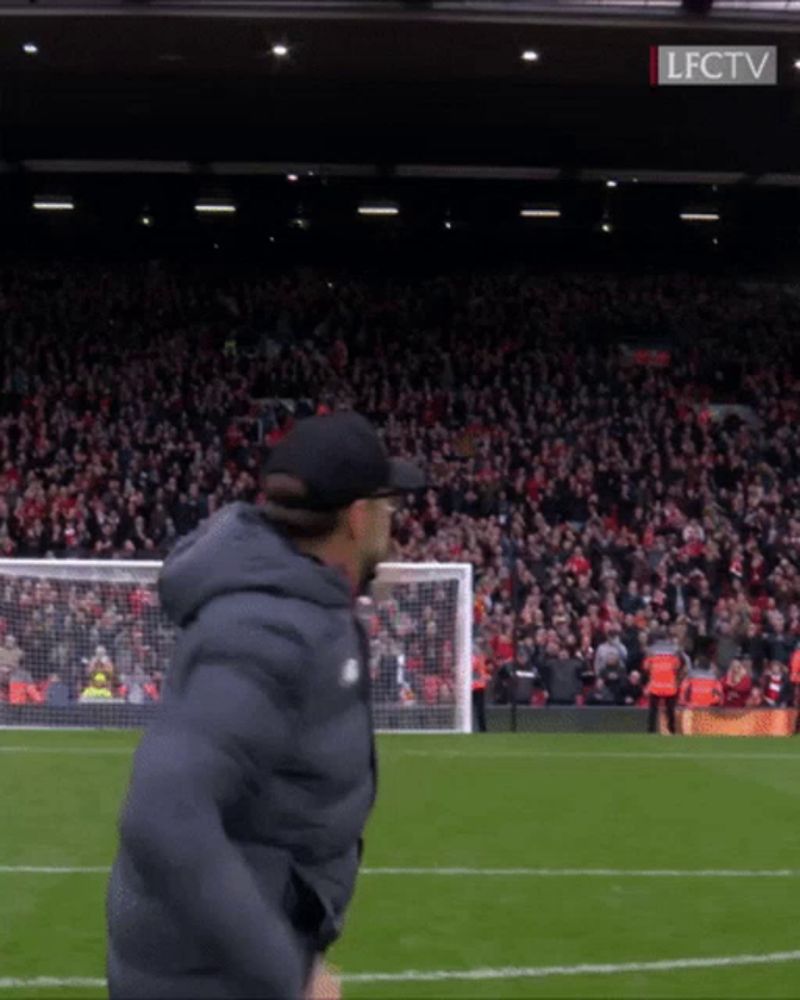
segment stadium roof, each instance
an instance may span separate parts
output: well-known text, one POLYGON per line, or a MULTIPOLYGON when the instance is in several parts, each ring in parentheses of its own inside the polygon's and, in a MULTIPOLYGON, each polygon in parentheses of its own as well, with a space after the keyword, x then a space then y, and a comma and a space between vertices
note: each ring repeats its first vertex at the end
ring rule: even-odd
POLYGON ((34 5, 0 3, 0 158, 15 171, 29 161, 139 161, 179 162, 201 171, 210 163, 338 163, 391 173, 399 163, 421 167, 545 169, 570 176, 585 170, 740 173, 747 182, 765 174, 795 174, 800 160, 800 44, 795 40, 800 18, 791 3, 719 4, 712 18, 687 18, 667 3, 460 3, 187 3, 179 2, 79 4, 55 0, 34 5), (778 86, 769 88, 651 88, 647 79, 651 44, 719 43, 779 44, 778 86), (752 23, 741 16, 757 8, 770 19, 752 23), (288 46, 285 59, 272 53, 276 43, 288 46), (536 62, 521 59, 524 49, 536 51, 536 62))

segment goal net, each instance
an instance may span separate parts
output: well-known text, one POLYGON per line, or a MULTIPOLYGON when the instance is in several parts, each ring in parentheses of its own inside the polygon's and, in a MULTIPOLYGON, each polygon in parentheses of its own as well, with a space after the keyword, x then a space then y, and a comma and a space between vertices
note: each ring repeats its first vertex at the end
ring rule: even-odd
POLYGON ((374 721, 379 730, 466 732, 471 730, 472 630, 472 568, 470 564, 440 564, 386 563, 381 565, 369 598, 361 599, 363 621, 370 637, 374 721))
MULTIPOLYGON (((160 562, 0 559, 0 726, 133 727, 145 725, 158 706, 170 663, 177 630, 160 610, 157 586, 160 562)), ((357 610, 369 634, 374 718, 376 727, 383 730, 465 732, 471 729, 471 681, 472 581, 470 564, 401 564, 382 564, 369 597, 360 598, 357 610)))

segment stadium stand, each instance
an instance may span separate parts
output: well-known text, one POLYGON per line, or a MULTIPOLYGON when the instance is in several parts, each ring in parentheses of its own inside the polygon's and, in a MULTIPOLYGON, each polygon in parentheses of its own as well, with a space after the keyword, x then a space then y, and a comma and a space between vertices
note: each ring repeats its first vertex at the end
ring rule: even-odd
MULTIPOLYGON (((392 451, 424 462, 432 489, 396 516, 397 559, 471 562, 475 570, 475 629, 494 676, 494 698, 506 698, 512 662, 534 676, 532 700, 641 705, 647 694, 640 668, 651 628, 666 625, 691 659, 699 641, 712 640, 728 704, 783 704, 796 697, 800 675, 787 669, 800 640, 800 349, 800 301, 791 288, 713 277, 496 274, 383 279, 304 271, 277 275, 248 273, 219 281, 153 264, 112 267, 74 264, 8 268, 0 276, 0 556, 157 560, 205 518, 231 500, 261 501, 259 470, 263 452, 306 414, 353 406, 378 422, 392 451)), ((0 700, 59 701, 84 697, 156 700, 165 664, 153 655, 152 629, 160 628, 151 592, 132 585, 113 601, 99 586, 7 580, 0 594, 0 700)), ((425 657, 413 636, 395 635, 409 661, 425 657)))

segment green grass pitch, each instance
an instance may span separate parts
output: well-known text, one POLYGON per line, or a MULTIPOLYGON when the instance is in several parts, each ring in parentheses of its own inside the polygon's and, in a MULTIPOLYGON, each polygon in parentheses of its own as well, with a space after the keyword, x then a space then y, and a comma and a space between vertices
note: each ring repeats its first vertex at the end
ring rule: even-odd
MULTIPOLYGON (((800 997, 800 740, 689 739, 630 736, 390 736, 380 737, 380 800, 367 834, 366 869, 439 869, 422 873, 363 873, 344 936, 331 956, 347 976, 344 997, 800 997), (789 952, 780 959, 692 969, 674 965, 684 960, 770 956, 789 952), (371 975, 407 973, 473 973, 474 978, 374 980, 371 975), (580 972, 575 966, 665 962, 661 969, 580 972), (507 868, 528 869, 527 874, 496 874, 507 868), (743 878, 730 872, 776 872, 743 878), (668 870, 672 875, 629 874, 668 870), (443 874, 454 867, 470 873, 443 874)), ((137 733, 3 731, 0 739, 0 998, 101 997, 104 966, 104 873, 37 874, 13 870, 20 866, 73 868, 109 865, 115 846, 115 822, 137 733), (54 977, 60 985, 25 987, 38 977, 54 977), (64 985, 77 978, 90 985, 64 985)))

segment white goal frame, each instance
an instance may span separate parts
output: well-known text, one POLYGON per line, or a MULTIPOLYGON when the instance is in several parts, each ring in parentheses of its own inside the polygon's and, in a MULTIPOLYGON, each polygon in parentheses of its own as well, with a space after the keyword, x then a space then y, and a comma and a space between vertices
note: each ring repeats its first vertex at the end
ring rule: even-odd
MULTIPOLYGON (((375 583, 379 585, 458 581, 458 591, 456 607, 453 662, 455 699, 453 727, 448 728, 377 728, 379 733, 438 734, 468 733, 472 731, 472 660, 473 568, 470 563, 435 563, 387 562, 379 565, 375 583)), ((5 559, 0 559, 0 582, 5 577, 39 576, 43 579, 65 579, 91 583, 107 582, 142 583, 142 571, 148 571, 158 577, 163 561, 98 559, 5 559)), ((0 725, 0 729, 94 729, 96 726, 68 726, 0 725)), ((102 728, 126 728, 111 725, 102 728)))
POLYGON ((456 579, 460 587, 457 601, 454 664, 456 696, 456 715, 454 728, 445 729, 377 729, 382 733, 420 733, 435 734, 470 733, 472 729, 472 686, 473 568, 471 563, 416 563, 389 562, 380 564, 375 583, 445 582, 456 579))

